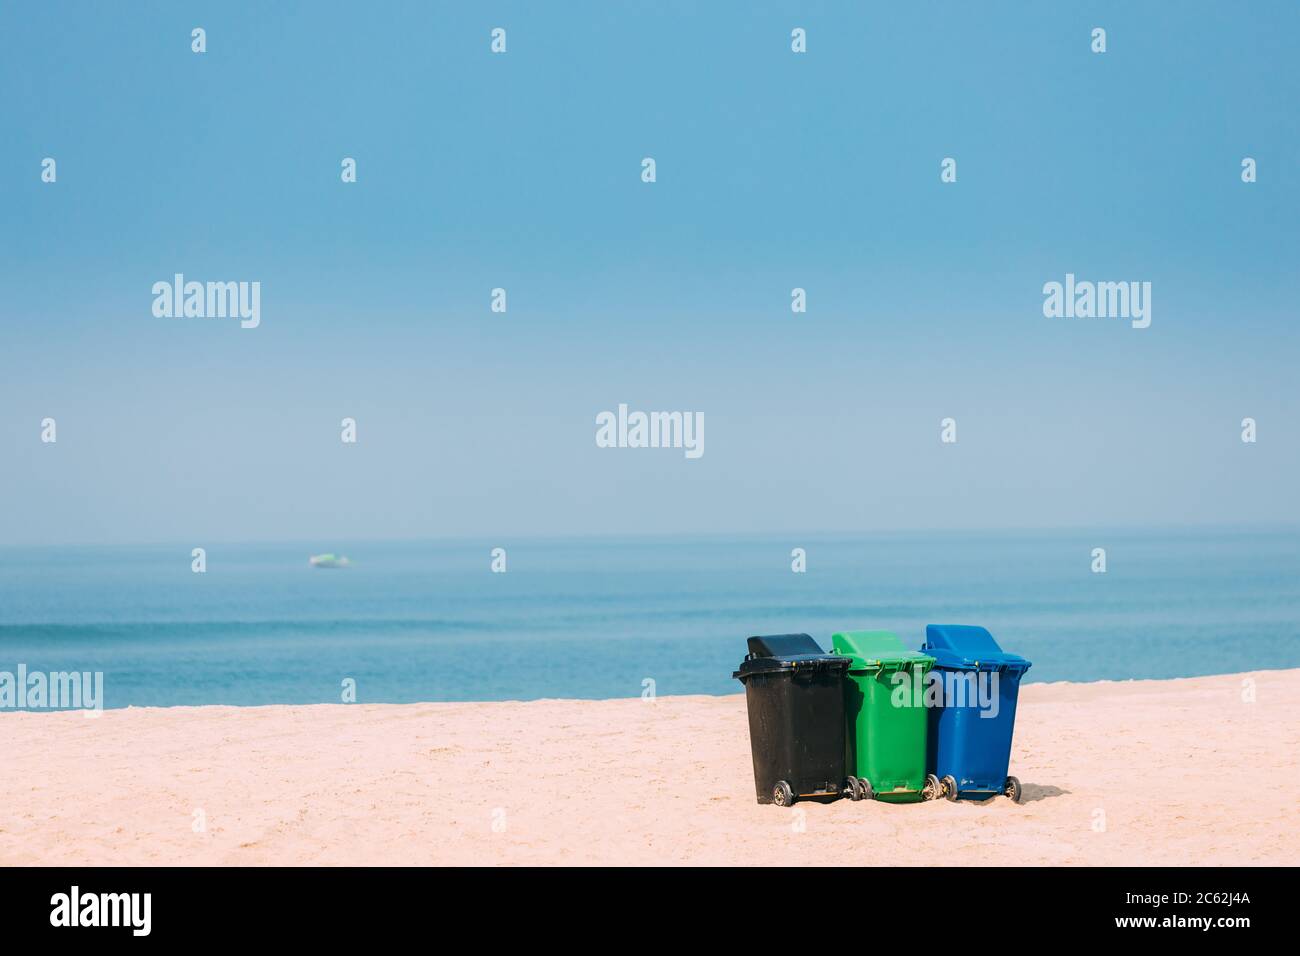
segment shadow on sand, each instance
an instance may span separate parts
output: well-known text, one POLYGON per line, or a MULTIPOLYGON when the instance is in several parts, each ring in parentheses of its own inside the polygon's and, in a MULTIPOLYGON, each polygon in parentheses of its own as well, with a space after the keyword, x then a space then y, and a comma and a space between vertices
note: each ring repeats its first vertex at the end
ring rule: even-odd
POLYGON ((1070 793, 1070 791, 1051 785, 1041 785, 1030 783, 1022 784, 1023 791, 1021 803, 1029 803, 1061 796, 1070 793))

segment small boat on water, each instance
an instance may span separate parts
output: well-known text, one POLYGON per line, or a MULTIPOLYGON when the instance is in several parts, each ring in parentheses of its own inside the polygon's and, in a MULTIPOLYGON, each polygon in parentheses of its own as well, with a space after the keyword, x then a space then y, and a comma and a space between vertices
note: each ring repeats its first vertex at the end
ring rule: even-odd
POLYGON ((314 555, 309 558, 309 562, 311 566, 319 568, 345 568, 350 566, 350 561, 346 556, 338 555, 331 553, 314 555))

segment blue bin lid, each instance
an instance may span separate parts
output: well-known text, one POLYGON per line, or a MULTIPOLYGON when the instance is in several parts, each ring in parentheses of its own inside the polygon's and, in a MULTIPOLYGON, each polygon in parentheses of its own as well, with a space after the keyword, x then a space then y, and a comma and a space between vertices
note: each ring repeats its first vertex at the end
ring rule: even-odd
POLYGON ((1030 662, 1021 656, 1004 652, 988 630, 980 626, 962 625, 932 625, 927 625, 925 641, 922 650, 936 658, 936 666, 965 669, 997 669, 1004 668, 1025 671, 1031 666, 1030 662))

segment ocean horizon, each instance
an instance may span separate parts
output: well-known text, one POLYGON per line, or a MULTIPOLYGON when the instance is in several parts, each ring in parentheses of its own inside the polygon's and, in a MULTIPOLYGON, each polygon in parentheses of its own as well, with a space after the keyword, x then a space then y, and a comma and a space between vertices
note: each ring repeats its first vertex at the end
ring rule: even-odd
POLYGON ((927 623, 972 623, 988 627, 1005 648, 1033 661, 1027 682, 1170 678, 1300 666, 1300 530, 1167 529, 1135 531, 897 532, 867 534, 639 536, 371 542, 214 544, 206 548, 206 572, 193 573, 190 547, 161 545, 0 548, 0 672, 103 672, 103 707, 338 703, 351 680, 357 703, 623 697, 738 693, 741 686, 730 677, 751 634, 808 632, 826 648, 834 631, 869 628, 893 629, 909 647, 919 647, 927 623), (349 557, 346 569, 313 568, 307 558, 325 550, 349 557), (494 547, 505 548, 506 572, 491 572, 494 547), (807 571, 792 572, 793 548, 806 550, 807 571), (1106 548, 1106 572, 1094 573, 1093 548, 1106 548))

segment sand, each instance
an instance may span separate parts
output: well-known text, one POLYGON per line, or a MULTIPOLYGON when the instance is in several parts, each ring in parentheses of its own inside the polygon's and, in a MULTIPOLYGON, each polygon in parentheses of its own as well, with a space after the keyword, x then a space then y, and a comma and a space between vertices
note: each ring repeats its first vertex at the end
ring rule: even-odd
POLYGON ((890 804, 875 802, 760 806, 755 803, 744 696, 452 704, 127 708, 88 718, 79 713, 0 713, 5 767, 0 779, 0 865, 83 864, 648 864, 1293 864, 1299 857, 1300 669, 1165 681, 1032 684, 1023 686, 1011 770, 1024 782, 1025 802, 890 804), (1254 683, 1254 703, 1242 699, 1248 681, 1254 683))

